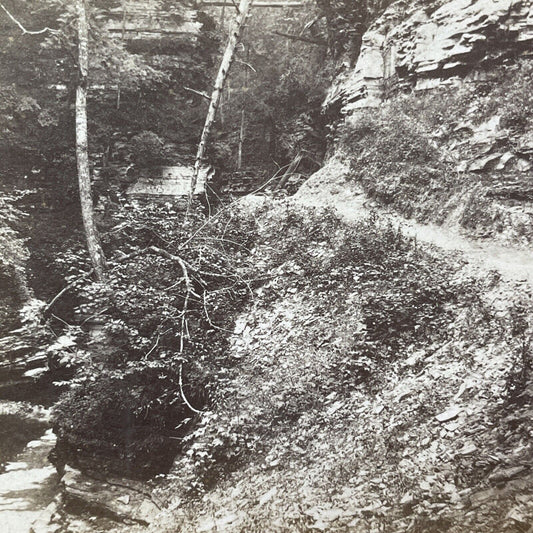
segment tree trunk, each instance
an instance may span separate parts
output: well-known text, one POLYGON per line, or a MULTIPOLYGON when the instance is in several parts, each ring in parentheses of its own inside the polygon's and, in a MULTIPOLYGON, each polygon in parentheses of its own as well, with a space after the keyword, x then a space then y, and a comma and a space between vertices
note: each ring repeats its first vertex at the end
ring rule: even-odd
POLYGON ((239 135, 238 149, 237 164, 237 170, 241 170, 242 166, 243 158, 242 159, 243 153, 243 147, 245 132, 245 126, 246 116, 245 109, 241 109, 241 117, 239 135))
MULTIPOLYGON (((244 93, 241 111, 241 118, 239 134, 238 154, 237 169, 241 170, 243 162, 243 147, 245 138, 246 118, 246 107, 248 95, 248 91, 249 61, 250 47, 245 45, 246 49, 246 60, 244 81, 243 92, 244 93)), ((245 39, 245 30, 243 33, 243 42, 245 39)))
POLYGON ((105 258, 100 243, 95 223, 91 189, 88 150, 87 115, 87 84, 88 62, 88 25, 85 4, 85 0, 76 0, 78 20, 78 64, 79 72, 76 90, 76 105, 75 109, 76 131, 76 153, 79 187, 80 201, 83 221, 89 255, 98 281, 104 280, 105 266, 105 258))
POLYGON ((198 148, 191 184, 189 196, 189 206, 191 205, 198 178, 201 165, 204 157, 208 139, 215 120, 217 110, 226 79, 235 54, 235 49, 240 37, 245 24, 253 0, 241 0, 239 6, 239 11, 234 26, 230 32, 226 48, 219 69, 212 94, 210 104, 198 148))

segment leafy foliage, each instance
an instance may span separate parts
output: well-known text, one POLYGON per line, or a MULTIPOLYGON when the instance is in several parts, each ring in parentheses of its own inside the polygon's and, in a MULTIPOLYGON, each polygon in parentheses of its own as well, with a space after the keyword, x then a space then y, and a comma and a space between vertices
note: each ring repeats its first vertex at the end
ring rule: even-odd
POLYGON ((28 252, 21 234, 25 214, 16 207, 16 202, 20 200, 21 194, 11 196, 4 196, 0 198, 0 319, 0 333, 6 333, 19 324, 18 308, 24 299, 27 289, 23 268, 25 261, 28 257, 28 252))
POLYGON ((379 387, 382 373, 418 351, 447 342, 454 333, 451 325, 463 308, 471 310, 476 320, 483 320, 477 309, 483 307, 476 297, 476 287, 467 279, 454 280, 456 264, 437 259, 393 228, 368 220, 348 227, 331 211, 300 209, 296 205, 264 202, 253 210, 253 216, 259 220, 257 243, 252 256, 253 264, 272 275, 254 291, 254 298, 236 326, 237 339, 232 342, 232 353, 239 365, 215 377, 223 385, 217 389, 211 413, 203 416, 188 438, 189 450, 176 464, 185 490, 203 490, 249 461, 268 454, 269 446, 284 432, 308 419, 327 420, 324 408, 325 399, 333 390, 339 402, 361 388, 369 393, 379 387))
POLYGON ((97 460, 115 472, 126 466, 131 476, 150 475, 167 469, 180 443, 179 438, 194 412, 191 407, 200 408, 209 403, 217 381, 213 376, 228 364, 226 353, 227 330, 232 327, 233 318, 246 300, 250 276, 238 273, 245 264, 251 237, 247 230, 252 223, 231 212, 221 214, 210 221, 194 216, 185 222, 170 204, 163 206, 131 207, 121 213, 122 218, 109 234, 103 245, 109 250, 109 275, 106 285, 79 283, 76 288, 79 300, 77 311, 78 320, 90 326, 91 336, 79 340, 77 351, 78 373, 56 408, 56 430, 60 438, 59 454, 74 464, 97 460))
MULTIPOLYGON (((297 171, 307 175, 318 168, 325 151, 323 130, 325 125, 320 107, 329 81, 329 74, 325 48, 315 34, 321 24, 316 18, 315 11, 311 4, 309 11, 285 9, 281 18, 278 9, 269 10, 261 9, 261 16, 254 15, 249 20, 242 44, 237 51, 237 55, 228 80, 228 86, 222 99, 220 118, 216 134, 215 163, 229 173, 236 168, 241 122, 244 112, 243 166, 253 170, 260 178, 271 177, 276 170, 287 165, 300 153, 305 155, 297 171), (297 40, 299 36, 318 43, 312 43, 297 40)), ((223 40, 228 28, 222 27, 223 40)))

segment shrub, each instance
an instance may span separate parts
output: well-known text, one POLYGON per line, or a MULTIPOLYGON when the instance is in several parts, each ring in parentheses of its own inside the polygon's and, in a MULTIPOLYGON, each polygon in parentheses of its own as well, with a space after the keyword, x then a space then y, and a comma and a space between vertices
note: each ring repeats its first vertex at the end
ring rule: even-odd
POLYGON ((250 231, 254 223, 229 210, 208 221, 192 213, 185 222, 171 205, 147 206, 121 211, 117 229, 108 233, 105 243, 108 259, 108 279, 105 285, 87 282, 76 288, 78 301, 76 318, 93 332, 84 343, 81 337, 77 348, 86 355, 70 388, 61 398, 55 410, 55 428, 59 437, 58 458, 74 464, 80 463, 102 465, 115 472, 127 471, 129 475, 148 475, 167 469, 179 445, 179 434, 175 428, 195 414, 191 407, 198 409, 208 405, 218 370, 226 365, 227 330, 231 330, 234 317, 246 300, 248 281, 239 274, 239 268, 245 265, 251 242, 250 231))
POLYGON ((408 216, 417 215, 423 209, 427 209, 421 205, 432 188, 444 188, 452 174, 451 165, 443 159, 437 147, 430 139, 419 119, 401 112, 396 106, 382 109, 378 116, 364 112, 353 121, 345 126, 341 133, 340 144, 342 152, 350 160, 354 179, 362 185, 368 195, 386 204, 391 204, 408 216))
POLYGON ((82 468, 96 464, 102 469, 130 477, 147 477, 169 469, 178 447, 180 431, 176 429, 189 413, 180 399, 177 368, 163 362, 159 364, 148 364, 122 372, 98 371, 92 368, 85 368, 83 376, 79 377, 71 390, 64 395, 54 409, 55 428, 59 441, 56 453, 63 461, 82 468))
POLYGON ((264 203, 254 214, 257 224, 257 237, 251 260, 259 270, 271 274, 254 293, 254 300, 245 313, 247 328, 234 344, 235 367, 222 369, 215 379, 219 383, 211 411, 189 435, 187 453, 179 458, 174 469, 180 476, 180 486, 195 492, 204 490, 236 469, 243 468, 248 461, 262 462, 261 457, 278 453, 272 450, 289 434, 311 435, 313 426, 323 420, 325 428, 332 421, 326 412, 327 398, 331 393, 340 404, 346 402, 357 389, 377 390, 382 375, 399 360, 409 357, 416 350, 445 342, 451 334, 450 326, 463 308, 474 309, 477 289, 468 279, 454 280, 455 266, 444 258, 439 260, 391 226, 383 226, 372 220, 364 220, 348 226, 331 210, 302 208, 290 202, 264 203))
POLYGON ((137 166, 142 167, 146 167, 161 164, 163 160, 163 141, 159 136, 152 132, 148 131, 143 131, 132 138, 130 142, 134 161, 137 166))

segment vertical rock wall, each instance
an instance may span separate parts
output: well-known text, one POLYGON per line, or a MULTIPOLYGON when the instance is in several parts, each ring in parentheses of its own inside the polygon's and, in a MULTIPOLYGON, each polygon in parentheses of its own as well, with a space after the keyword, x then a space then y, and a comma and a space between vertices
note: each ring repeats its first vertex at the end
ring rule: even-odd
POLYGON ((356 109, 375 106, 386 96, 392 92, 404 89, 424 90, 456 82, 464 77, 483 75, 483 71, 508 59, 533 55, 533 0, 418 0, 411 2, 400 0, 389 7, 364 36, 360 57, 354 69, 337 79, 330 91, 325 106, 339 105, 345 115, 356 109))

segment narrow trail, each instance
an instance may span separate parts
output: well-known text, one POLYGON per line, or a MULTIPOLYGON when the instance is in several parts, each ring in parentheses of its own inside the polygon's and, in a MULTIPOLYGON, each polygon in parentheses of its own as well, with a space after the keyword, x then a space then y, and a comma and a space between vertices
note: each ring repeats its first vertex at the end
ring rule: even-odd
POLYGON ((469 238, 448 227, 431 224, 423 224, 412 220, 408 220, 395 213, 385 210, 377 205, 371 206, 372 200, 368 199, 362 191, 349 191, 348 186, 330 189, 321 186, 324 182, 307 184, 294 196, 295 200, 304 205, 319 207, 332 207, 348 221, 353 221, 372 216, 376 216, 384 222, 389 222, 399 227, 404 234, 415 238, 421 242, 433 245, 448 252, 461 252, 471 264, 485 271, 497 271, 504 281, 515 283, 526 283, 533 288, 533 251, 500 245, 490 241, 480 241, 469 238))

